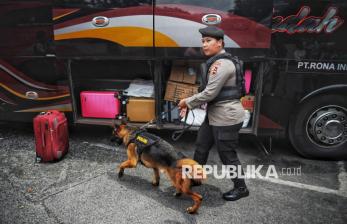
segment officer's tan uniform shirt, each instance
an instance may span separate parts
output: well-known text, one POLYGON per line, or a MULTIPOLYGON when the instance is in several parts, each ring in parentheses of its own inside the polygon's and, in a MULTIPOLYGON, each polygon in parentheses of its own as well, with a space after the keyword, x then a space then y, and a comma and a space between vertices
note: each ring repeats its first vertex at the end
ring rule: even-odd
MULTIPOLYGON (((225 59, 219 59, 211 66, 208 72, 208 82, 205 90, 186 99, 186 103, 189 109, 195 108, 205 103, 212 101, 219 93, 223 86, 235 86, 236 80, 236 69, 232 61, 225 59)), ((209 124, 213 126, 225 126, 234 125, 243 122, 245 114, 244 109, 242 105, 239 100, 227 100, 214 103, 212 105, 208 105, 207 112, 208 116, 209 124)), ((225 50, 223 50, 219 53, 225 53, 225 50)))

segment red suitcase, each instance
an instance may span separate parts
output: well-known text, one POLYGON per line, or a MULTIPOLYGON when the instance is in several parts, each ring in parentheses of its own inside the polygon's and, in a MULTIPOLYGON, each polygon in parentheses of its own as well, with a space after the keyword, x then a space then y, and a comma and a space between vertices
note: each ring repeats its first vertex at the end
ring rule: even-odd
POLYGON ((39 161, 45 162, 49 161, 60 160, 67 152, 69 147, 68 134, 68 125, 67 120, 64 114, 60 112, 55 110, 50 111, 41 113, 35 117, 33 123, 35 136, 36 150, 36 161, 41 162, 39 161))

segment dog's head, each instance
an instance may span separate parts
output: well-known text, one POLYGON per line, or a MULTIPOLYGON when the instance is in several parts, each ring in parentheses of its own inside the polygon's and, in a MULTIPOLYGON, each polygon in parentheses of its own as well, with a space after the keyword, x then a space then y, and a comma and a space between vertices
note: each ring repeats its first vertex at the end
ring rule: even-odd
POLYGON ((127 120, 123 118, 120 125, 115 124, 113 132, 113 140, 119 145, 123 143, 124 142, 124 138, 129 135, 129 129, 127 127, 127 120))

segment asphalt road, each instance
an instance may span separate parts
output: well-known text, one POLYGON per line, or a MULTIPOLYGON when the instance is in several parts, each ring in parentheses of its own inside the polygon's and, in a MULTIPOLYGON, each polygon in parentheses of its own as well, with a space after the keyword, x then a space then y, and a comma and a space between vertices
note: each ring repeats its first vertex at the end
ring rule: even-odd
MULTIPOLYGON (((174 189, 163 175, 159 187, 152 187, 151 182, 152 171, 140 165, 136 169, 126 170, 123 178, 119 180, 116 173, 116 167, 127 158, 124 146, 117 147, 109 141, 110 129, 81 127, 73 129, 70 134, 70 150, 65 159, 57 163, 39 164, 34 162, 35 151, 33 134, 31 126, 0 124, 0 223, 118 223, 248 223, 347 223, 347 178, 345 161, 318 161, 301 158, 287 143, 276 142, 270 155, 266 155, 247 138, 242 138, 239 156, 244 165, 274 165, 280 178, 262 179, 248 179, 247 183, 250 191, 250 196, 235 202, 225 202, 220 195, 232 187, 230 180, 209 177, 205 184, 193 189, 203 195, 204 199, 198 214, 189 216, 184 210, 193 203, 191 199, 185 196, 178 198, 173 197, 174 189)), ((176 148, 189 156, 193 156, 195 135, 189 132, 179 142, 173 143, 176 148)), ((213 148, 207 164, 220 164, 217 152, 213 148)), ((157 132, 162 137, 170 141, 170 132, 157 132)))

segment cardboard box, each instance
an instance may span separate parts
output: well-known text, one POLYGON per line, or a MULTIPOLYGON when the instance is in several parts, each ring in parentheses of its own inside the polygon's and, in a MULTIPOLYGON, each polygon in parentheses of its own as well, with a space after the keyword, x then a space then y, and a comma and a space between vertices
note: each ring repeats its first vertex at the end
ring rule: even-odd
POLYGON ((250 110, 248 111, 253 112, 254 108, 254 104, 255 96, 247 95, 241 98, 241 102, 245 110, 250 110))
POLYGON ((194 75, 190 75, 188 72, 188 67, 184 66, 173 66, 171 70, 171 71, 170 75, 169 80, 177 82, 187 83, 191 84, 195 84, 197 79, 196 74, 194 75))
POLYGON ((153 119, 155 118, 155 100, 152 98, 142 98, 130 97, 126 106, 127 116, 129 120, 129 121, 136 122, 148 122, 153 119))
POLYGON ((167 85, 164 99, 167 101, 176 102, 180 100, 191 96, 197 93, 198 93, 198 85, 196 85, 181 83, 170 81, 168 81, 167 85))

